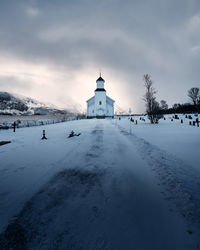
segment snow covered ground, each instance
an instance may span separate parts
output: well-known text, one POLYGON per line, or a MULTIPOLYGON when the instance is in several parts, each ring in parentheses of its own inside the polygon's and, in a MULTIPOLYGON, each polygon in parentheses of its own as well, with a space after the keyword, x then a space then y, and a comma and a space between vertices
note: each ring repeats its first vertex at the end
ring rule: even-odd
POLYGON ((130 249, 144 250, 149 249, 177 250, 200 249, 200 200, 199 196, 200 184, 200 157, 199 153, 200 143, 200 128, 193 127, 179 121, 162 120, 157 126, 139 120, 137 125, 130 123, 127 118, 108 120, 79 120, 39 127, 21 128, 15 134, 10 130, 0 132, 0 140, 11 140, 12 143, 0 147, 0 230, 2 234, 0 238, 0 248, 7 247, 18 249, 130 249), (79 137, 67 138, 71 130, 82 133, 79 137), (42 129, 46 129, 47 140, 41 141, 42 129))

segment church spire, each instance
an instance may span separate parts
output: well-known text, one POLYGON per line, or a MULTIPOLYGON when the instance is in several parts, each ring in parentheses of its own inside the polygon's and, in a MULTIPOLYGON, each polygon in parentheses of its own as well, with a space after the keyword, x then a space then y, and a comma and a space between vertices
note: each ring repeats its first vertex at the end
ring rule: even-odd
POLYGON ((99 72, 99 77, 96 81, 96 82, 100 82, 101 81, 105 82, 103 78, 101 76, 101 69, 99 72))

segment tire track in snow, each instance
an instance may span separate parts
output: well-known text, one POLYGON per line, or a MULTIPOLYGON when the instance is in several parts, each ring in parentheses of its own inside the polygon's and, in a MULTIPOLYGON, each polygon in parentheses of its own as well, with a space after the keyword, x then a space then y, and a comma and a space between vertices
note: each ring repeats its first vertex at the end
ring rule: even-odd
POLYGON ((127 132, 124 128, 117 124, 113 124, 117 127, 122 134, 127 137, 130 141, 136 145, 139 153, 144 160, 151 166, 153 171, 157 174, 161 183, 165 188, 165 192, 163 194, 167 200, 171 200, 175 203, 177 208, 182 215, 182 216, 186 218, 190 227, 191 225, 195 226, 199 235, 200 231, 200 198, 199 194, 200 186, 200 181, 198 173, 191 166, 187 165, 181 160, 154 145, 151 144, 142 138, 137 137, 134 133, 127 132))
MULTIPOLYGON (((75 141, 74 143, 75 145, 62 156, 62 158, 52 163, 50 163, 50 167, 41 174, 37 179, 37 180, 32 182, 30 187, 28 189, 23 186, 14 193, 12 194, 8 193, 6 194, 14 197, 9 201, 11 202, 7 202, 7 206, 12 210, 13 210, 13 205, 15 205, 19 203, 25 203, 21 201, 19 201, 19 196, 23 194, 23 196, 28 197, 30 192, 31 193, 33 194, 38 191, 37 187, 39 187, 44 183, 49 180, 52 176, 63 169, 67 167, 68 163, 69 162, 73 160, 74 155, 73 153, 80 148, 83 144, 87 146, 87 136, 83 137, 81 141, 77 139, 77 144, 75 141)), ((16 216, 16 210, 14 214, 10 219, 10 222, 14 221, 16 216)), ((0 201, 0 205, 3 206, 3 201, 0 201)), ((13 169, 11 168, 10 172, 13 169)), ((85 146, 82 147, 86 148, 85 146)), ((72 138, 75 139, 77 138, 72 138)), ((67 147, 67 142, 66 145, 67 147)), ((19 212, 18 210, 17 213, 19 212)))
MULTIPOLYGON (((90 148, 84 153, 81 166, 78 164, 80 160, 79 157, 75 158, 73 165, 56 174, 39 192, 30 199, 13 222, 9 224, 3 235, 0 238, 0 248, 29 249, 66 249, 80 249, 84 245, 88 249, 108 249, 105 237, 102 233, 93 232, 93 239, 89 240, 87 235, 83 236, 85 227, 89 227, 101 218, 101 210, 97 204, 103 204, 105 199, 101 187, 103 179, 106 173, 104 168, 102 171, 99 167, 98 158, 102 152, 103 130, 96 126, 90 134, 95 137, 90 148), (86 225, 80 225, 83 218, 86 225), (88 221, 84 219, 88 216, 88 221)), ((65 161, 65 157, 55 164, 65 161)))

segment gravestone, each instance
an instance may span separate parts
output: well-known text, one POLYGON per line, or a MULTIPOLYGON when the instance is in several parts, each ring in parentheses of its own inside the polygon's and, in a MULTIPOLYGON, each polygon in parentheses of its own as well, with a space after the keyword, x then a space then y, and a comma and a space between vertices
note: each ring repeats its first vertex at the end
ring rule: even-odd
POLYGON ((41 139, 42 140, 47 140, 45 133, 45 130, 43 130, 43 135, 41 139))

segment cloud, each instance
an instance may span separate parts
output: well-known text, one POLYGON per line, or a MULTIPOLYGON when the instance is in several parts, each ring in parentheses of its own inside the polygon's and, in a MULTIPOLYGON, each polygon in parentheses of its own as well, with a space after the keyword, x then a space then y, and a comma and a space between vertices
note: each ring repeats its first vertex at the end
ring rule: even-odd
POLYGON ((26 10, 26 14, 30 17, 37 17, 40 13, 40 11, 36 8, 31 7, 27 7, 26 10))
POLYGON ((23 80, 18 80, 17 78, 9 76, 0 76, 0 83, 1 91, 6 91, 14 93, 18 92, 19 90, 21 91, 25 91, 25 90, 29 91, 31 90, 31 86, 28 86, 27 83, 22 81, 23 80))
POLYGON ((191 48, 192 52, 196 52, 199 53, 200 51, 200 45, 196 45, 198 46, 195 46, 191 48))
MULTIPOLYGON (((174 102, 182 102, 187 101, 187 90, 199 81, 198 66, 200 62, 198 47, 200 43, 199 34, 200 5, 198 0, 172 0, 166 1, 150 0, 139 1, 105 0, 100 1, 84 0, 71 1, 33 0, 23 1, 7 1, 1 4, 0 13, 2 21, 0 25, 0 47, 2 71, 7 72, 7 77, 14 77, 18 81, 27 82, 31 87, 29 94, 33 97, 48 99, 48 94, 53 104, 66 105, 75 101, 85 109, 85 100, 92 95, 99 68, 103 70, 108 95, 115 99, 119 106, 127 110, 131 106, 137 112, 144 112, 144 106, 142 99, 144 90, 141 76, 145 73, 150 73, 155 82, 155 86, 158 91, 158 99, 166 99, 170 105, 174 102)), ((19 92, 23 91, 19 86, 19 92)))
POLYGON ((199 33, 200 27, 200 15, 196 15, 192 16, 189 20, 188 24, 188 28, 191 32, 195 32, 198 31, 199 33))

